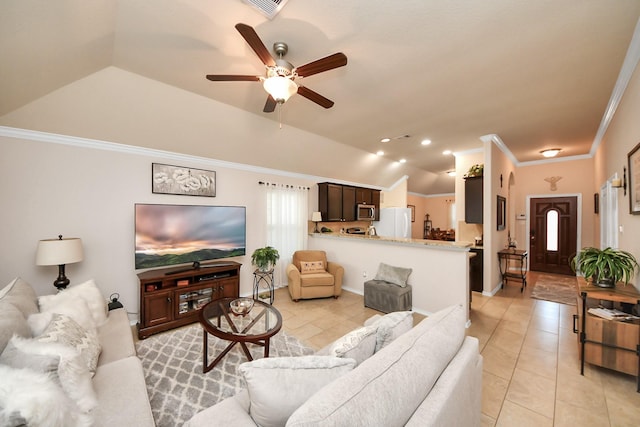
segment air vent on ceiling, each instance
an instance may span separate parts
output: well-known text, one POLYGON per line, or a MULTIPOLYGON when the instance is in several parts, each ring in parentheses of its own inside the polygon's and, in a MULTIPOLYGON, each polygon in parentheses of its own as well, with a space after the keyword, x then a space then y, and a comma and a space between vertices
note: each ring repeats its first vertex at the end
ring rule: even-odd
POLYGON ((246 3, 254 7, 261 13, 266 16, 270 19, 272 19, 277 15, 287 2, 289 0, 242 0, 246 3))

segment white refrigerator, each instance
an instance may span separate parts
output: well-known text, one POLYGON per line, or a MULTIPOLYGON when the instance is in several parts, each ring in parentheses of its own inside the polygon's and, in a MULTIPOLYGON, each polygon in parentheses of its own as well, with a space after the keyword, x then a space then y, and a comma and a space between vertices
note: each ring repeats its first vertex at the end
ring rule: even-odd
POLYGON ((408 208, 382 208, 380 211, 380 221, 373 221, 378 236, 407 238, 411 238, 411 210, 408 208))

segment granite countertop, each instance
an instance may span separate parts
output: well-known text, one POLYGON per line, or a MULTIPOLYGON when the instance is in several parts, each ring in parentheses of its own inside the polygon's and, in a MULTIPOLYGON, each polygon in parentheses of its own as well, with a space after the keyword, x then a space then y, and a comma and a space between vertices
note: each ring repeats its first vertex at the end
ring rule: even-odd
POLYGON ((373 236, 357 234, 337 233, 310 233, 309 236, 316 238, 350 239, 357 239, 363 241, 368 241, 374 243, 388 243, 405 244, 413 246, 423 246, 441 248, 467 250, 475 245, 469 242, 456 242, 436 240, 432 240, 405 238, 378 236, 373 236))

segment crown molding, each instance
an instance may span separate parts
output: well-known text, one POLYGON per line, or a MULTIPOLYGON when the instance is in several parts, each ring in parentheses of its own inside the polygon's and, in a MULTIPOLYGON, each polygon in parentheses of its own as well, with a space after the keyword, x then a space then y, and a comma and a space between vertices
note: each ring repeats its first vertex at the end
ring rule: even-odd
POLYGON ((639 17, 633 35, 622 66, 608 104, 590 150, 590 156, 594 156, 612 120, 635 70, 640 59, 640 19, 639 17))

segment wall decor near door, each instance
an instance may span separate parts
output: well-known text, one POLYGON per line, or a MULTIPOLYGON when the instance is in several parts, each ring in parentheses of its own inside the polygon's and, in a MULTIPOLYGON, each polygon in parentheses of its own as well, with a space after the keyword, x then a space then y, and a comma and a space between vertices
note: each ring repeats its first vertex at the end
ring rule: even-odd
POLYGON ((504 230, 506 227, 506 198, 498 195, 497 198, 497 230, 504 230))
POLYGON ((170 194, 196 196, 212 197, 216 197, 216 172, 205 170, 154 163, 152 165, 152 192, 158 194, 170 194))
POLYGON ((640 142, 631 151, 628 155, 629 183, 629 193, 630 213, 636 215, 640 215, 640 142))

